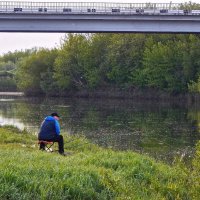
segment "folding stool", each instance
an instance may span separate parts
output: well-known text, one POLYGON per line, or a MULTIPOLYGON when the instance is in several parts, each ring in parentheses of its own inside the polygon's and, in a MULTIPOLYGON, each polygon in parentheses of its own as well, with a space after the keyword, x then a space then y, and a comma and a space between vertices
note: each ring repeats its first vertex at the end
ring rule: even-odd
POLYGON ((52 151, 51 147, 55 144, 53 143, 55 142, 51 141, 39 140, 38 142, 39 146, 40 144, 44 144, 46 152, 47 151, 53 152, 52 151))

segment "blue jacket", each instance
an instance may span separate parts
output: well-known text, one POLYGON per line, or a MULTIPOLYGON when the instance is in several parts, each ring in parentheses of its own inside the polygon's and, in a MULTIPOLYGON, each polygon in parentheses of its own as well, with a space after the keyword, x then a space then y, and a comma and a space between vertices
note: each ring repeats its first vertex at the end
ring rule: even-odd
POLYGON ((60 127, 59 123, 55 118, 51 116, 47 116, 43 122, 41 126, 40 131, 38 137, 39 140, 49 140, 54 139, 55 136, 60 134, 60 127))

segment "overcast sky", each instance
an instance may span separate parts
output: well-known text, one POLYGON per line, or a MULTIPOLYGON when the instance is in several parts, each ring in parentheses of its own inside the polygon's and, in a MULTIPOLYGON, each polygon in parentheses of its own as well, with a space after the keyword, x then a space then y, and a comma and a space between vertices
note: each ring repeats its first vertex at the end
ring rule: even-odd
MULTIPOLYGON (((29 49, 33 47, 43 47, 52 48, 60 45, 60 41, 62 37, 63 38, 65 34, 63 33, 0 33, 0 55, 1 55, 10 51, 29 49)), ((35 0, 32 2, 85 2, 109 2, 130 3, 144 3, 148 2, 159 3, 171 3, 169 2, 176 3, 182 3, 187 2, 189 1, 181 0, 130 0, 81 0, 35 0)), ((192 2, 200 3, 200 0, 192 0, 192 2)), ((14 0, 17 1, 30 1, 28 0, 14 0)), ((2 0, 0 1, 4 1, 6 0, 2 0)))

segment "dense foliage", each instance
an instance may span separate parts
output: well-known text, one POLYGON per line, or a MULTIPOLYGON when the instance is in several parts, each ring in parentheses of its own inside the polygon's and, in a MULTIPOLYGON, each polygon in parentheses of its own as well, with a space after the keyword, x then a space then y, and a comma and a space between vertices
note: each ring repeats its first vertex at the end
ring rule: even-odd
POLYGON ((18 62, 17 73, 17 84, 20 90, 30 93, 44 93, 48 95, 54 95, 65 94, 66 91, 97 90, 100 88, 111 88, 115 87, 124 89, 131 88, 153 88, 173 93, 181 93, 189 91, 198 92, 200 65, 200 39, 198 35, 166 35, 151 34, 147 35, 143 34, 68 34, 64 40, 62 46, 56 50, 41 49, 33 52, 18 62))
POLYGON ((18 61, 18 67, 16 73, 17 83, 19 88, 23 91, 27 93, 41 93, 42 91, 49 92, 53 89, 54 89, 53 72, 54 71, 53 64, 57 55, 57 51, 56 49, 50 50, 45 49, 41 49, 39 50, 34 52, 20 61, 19 63, 18 61))
POLYGON ((70 152, 69 156, 63 157, 56 153, 41 152, 37 149, 35 136, 25 131, 20 131, 15 128, 9 127, 0 127, 0 134, 0 199, 8 199, 12 200, 19 199, 36 199, 40 200, 55 199, 121 199, 170 199, 168 200, 176 199, 195 200, 199 199, 199 171, 200 167, 199 162, 199 145, 197 148, 197 153, 193 163, 193 169, 188 169, 180 165, 171 167, 164 164, 155 162, 155 160, 133 152, 114 151, 109 149, 103 149, 90 143, 86 139, 75 136, 70 137, 65 135, 65 147, 66 151, 70 152))
MULTIPOLYGON (((185 35, 179 34, 112 34, 67 34, 60 48, 58 49, 34 49, 23 52, 22 51, 6 54, 0 58, 0 69, 1 73, 8 72, 13 74, 17 83, 18 88, 28 94, 41 93, 48 95, 55 95, 66 94, 70 91, 97 91, 101 89, 108 90, 115 88, 119 88, 125 90, 132 88, 150 88, 171 93, 200 92, 200 39, 199 35, 189 34, 185 35)), ((1 81, 5 81, 5 76, 0 75, 1 81)), ((9 75, 6 80, 10 79, 9 75)))
POLYGON ((16 81, 15 79, 15 75, 17 67, 17 63, 21 60, 26 57, 30 54, 33 53, 34 49, 30 49, 32 50, 21 51, 9 52, 0 57, 0 91, 16 91, 17 89, 16 81))

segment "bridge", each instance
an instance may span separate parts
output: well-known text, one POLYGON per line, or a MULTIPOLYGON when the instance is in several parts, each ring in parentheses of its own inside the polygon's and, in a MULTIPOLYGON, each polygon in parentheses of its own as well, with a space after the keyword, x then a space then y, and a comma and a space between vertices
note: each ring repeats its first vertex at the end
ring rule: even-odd
POLYGON ((200 33, 200 10, 194 10, 189 7, 185 8, 183 4, 177 4, 137 3, 105 3, 73 2, 20 2, 10 1, 4 2, 0 1, 0 32, 87 32, 94 33, 98 32, 127 33, 137 32, 148 33, 200 33))

